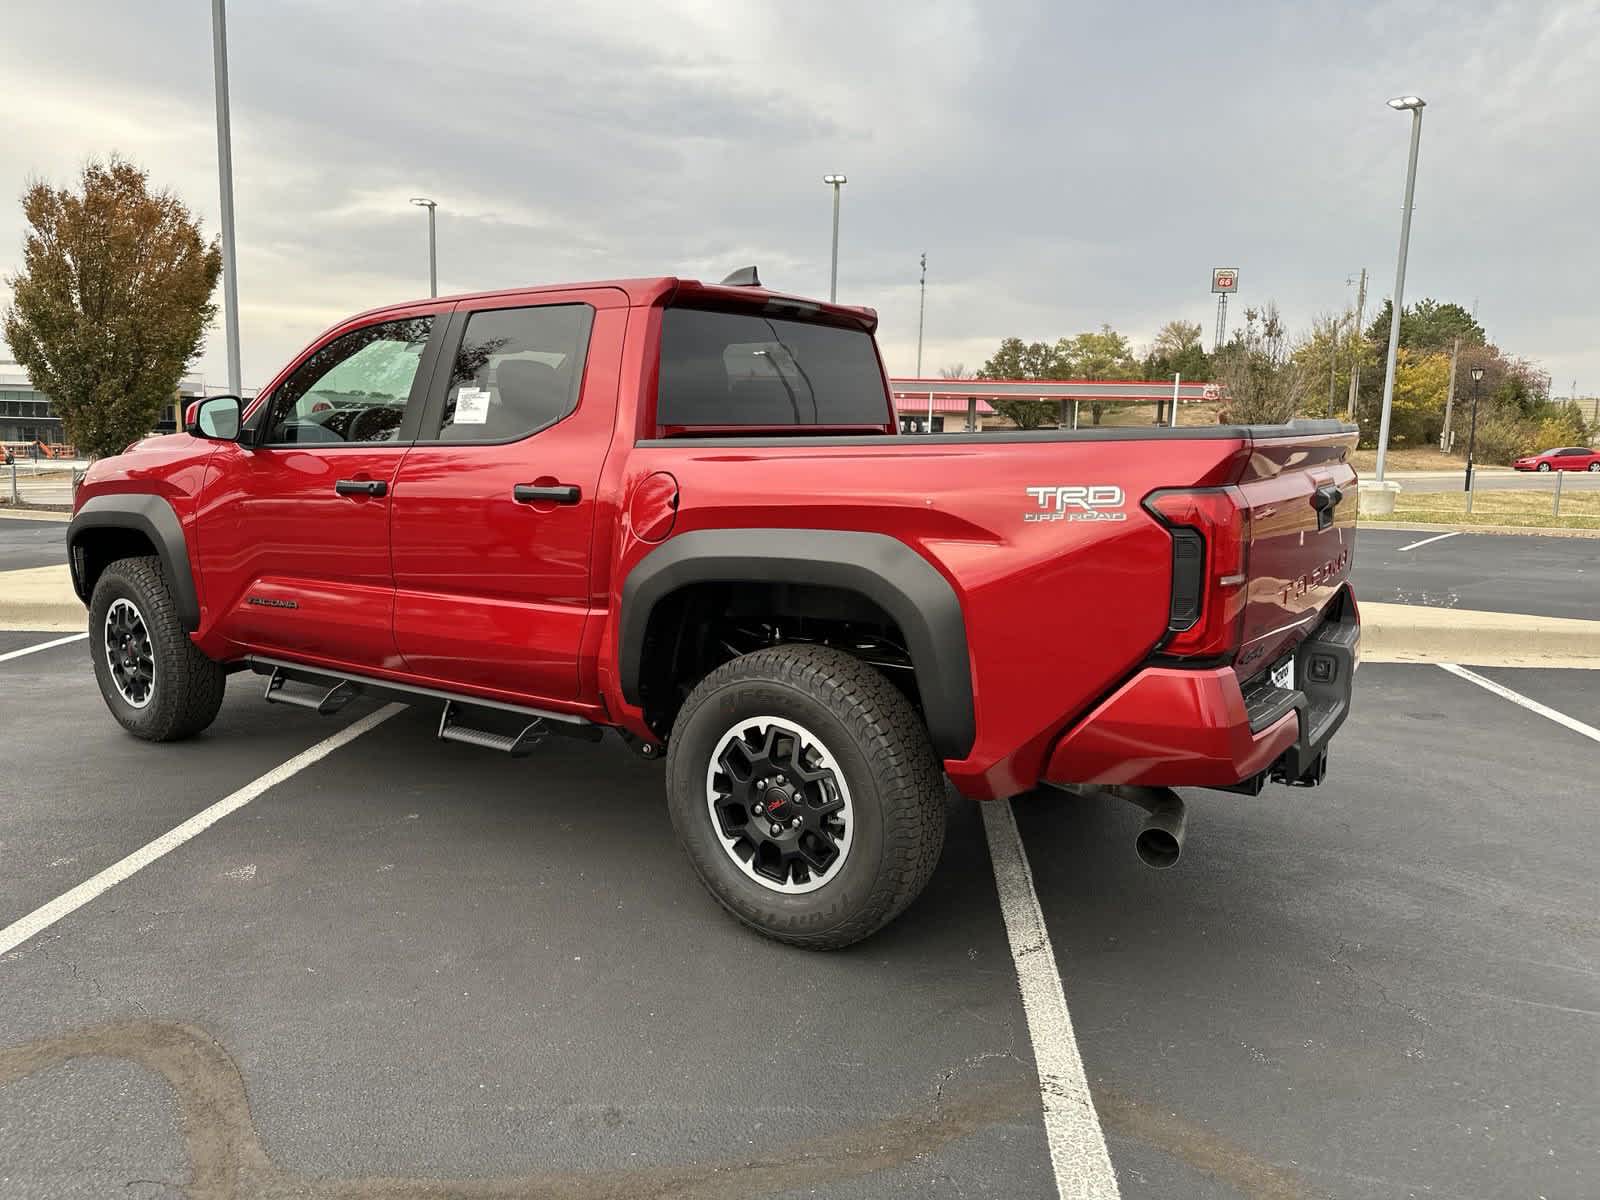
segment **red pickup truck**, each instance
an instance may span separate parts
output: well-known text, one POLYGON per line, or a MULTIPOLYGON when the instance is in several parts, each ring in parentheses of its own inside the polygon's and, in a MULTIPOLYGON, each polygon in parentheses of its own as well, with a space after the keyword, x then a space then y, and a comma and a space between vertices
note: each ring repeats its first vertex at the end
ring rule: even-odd
POLYGON ((1348 712, 1360 630, 1348 578, 1354 543, 1354 428, 1336 423, 899 435, 870 311, 776 294, 745 271, 719 285, 655 278, 465 295, 372 310, 326 331, 250 402, 214 396, 191 407, 184 433, 149 439, 88 469, 67 538, 74 587, 88 607, 93 667, 110 712, 135 736, 164 742, 198 734, 216 717, 231 672, 263 675, 266 699, 333 712, 361 693, 440 705, 439 737, 521 755, 551 733, 596 738, 610 726, 643 755, 665 757, 670 817, 692 864, 721 904, 762 933, 800 945, 833 948, 871 934, 907 906, 927 882, 943 844, 945 779, 972 799, 1007 797, 1045 783, 1116 788, 1142 802, 1175 785, 1245 790, 1321 781, 1329 740, 1348 712))

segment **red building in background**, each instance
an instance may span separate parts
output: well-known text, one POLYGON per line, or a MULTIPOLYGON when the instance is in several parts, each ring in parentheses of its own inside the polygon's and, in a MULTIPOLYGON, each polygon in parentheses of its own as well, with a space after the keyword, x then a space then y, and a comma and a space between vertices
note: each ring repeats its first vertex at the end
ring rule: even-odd
POLYGON ((1007 427, 1011 424, 992 407, 991 400, 1038 400, 1058 404, 1056 427, 1073 429, 1093 420, 1091 405, 1100 405, 1103 419, 1106 409, 1115 405, 1115 424, 1128 424, 1128 406, 1150 406, 1150 425, 1176 424, 1174 405, 1214 404, 1220 396, 1217 385, 1206 382, 1080 380, 1058 381, 892 378, 890 384, 902 432, 923 433, 930 432, 978 432, 985 428, 1007 427))

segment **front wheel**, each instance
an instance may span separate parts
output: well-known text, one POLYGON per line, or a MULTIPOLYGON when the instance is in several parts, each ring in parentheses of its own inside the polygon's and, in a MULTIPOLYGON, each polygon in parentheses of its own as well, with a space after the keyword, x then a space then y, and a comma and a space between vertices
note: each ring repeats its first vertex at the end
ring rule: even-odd
POLYGON ((1542 473, 1550 472, 1552 468, 1548 462, 1542 462, 1537 465, 1537 470, 1542 473))
POLYGON ((841 651, 809 644, 768 648, 736 659, 713 672, 692 691, 674 723, 666 764, 669 810, 679 840, 708 890, 738 919, 771 938, 808 948, 833 950, 865 938, 893 919, 922 892, 942 850, 945 823, 943 775, 920 720, 903 695, 877 670, 841 651))
POLYGON ((92 593, 89 614, 89 645, 96 678, 109 711, 134 736, 151 741, 173 741, 192 736, 211 724, 220 709, 226 685, 226 671, 194 647, 180 621, 173 597, 155 556, 115 560, 101 574, 92 593))

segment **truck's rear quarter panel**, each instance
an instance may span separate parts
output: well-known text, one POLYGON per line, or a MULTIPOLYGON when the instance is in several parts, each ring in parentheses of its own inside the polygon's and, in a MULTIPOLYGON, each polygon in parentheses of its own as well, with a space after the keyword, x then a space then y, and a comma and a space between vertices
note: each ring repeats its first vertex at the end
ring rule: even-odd
MULTIPOLYGON (((630 457, 625 494, 655 471, 669 472, 678 482, 681 497, 672 536, 699 529, 784 528, 881 532, 909 544, 936 566, 958 592, 966 618, 978 732, 970 754, 945 765, 957 787, 971 795, 1005 796, 1035 785, 1053 737, 1137 667, 1161 640, 1169 618, 1171 540, 1166 530, 1139 505, 1143 496, 1162 487, 1229 483, 1240 472, 1247 441, 1202 430, 1134 431, 1046 439, 951 438, 668 440, 641 442, 630 457), (1118 504, 1084 508, 1044 503, 1029 488, 1109 487, 1122 490, 1118 504)), ((620 608, 620 581, 653 547, 625 530, 619 542, 612 610, 620 608)))

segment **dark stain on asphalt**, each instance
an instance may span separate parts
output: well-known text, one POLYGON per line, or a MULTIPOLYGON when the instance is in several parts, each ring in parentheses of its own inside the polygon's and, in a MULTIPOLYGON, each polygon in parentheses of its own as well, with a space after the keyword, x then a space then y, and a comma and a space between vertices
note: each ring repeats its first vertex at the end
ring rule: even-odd
MULTIPOLYGON (((0 1050, 0 1087, 75 1059, 104 1058, 131 1061, 163 1076, 176 1094, 191 1177, 184 1191, 193 1200, 286 1200, 291 1197, 363 1200, 631 1200, 647 1196, 680 1200, 732 1200, 862 1178, 935 1153, 951 1143, 999 1123, 1037 1118, 1041 1109, 1035 1080, 971 1086, 955 1097, 947 1090, 923 1110, 788 1144, 748 1159, 639 1169, 533 1173, 511 1177, 458 1180, 378 1177, 336 1180, 303 1177, 278 1168, 266 1155, 253 1122, 242 1074, 226 1051, 199 1027, 175 1022, 132 1020, 101 1025, 0 1050)), ((1117 1094, 1096 1090, 1095 1103, 1106 1131, 1140 1141, 1258 1200, 1308 1200, 1293 1174, 1257 1159, 1199 1126, 1117 1094)))

